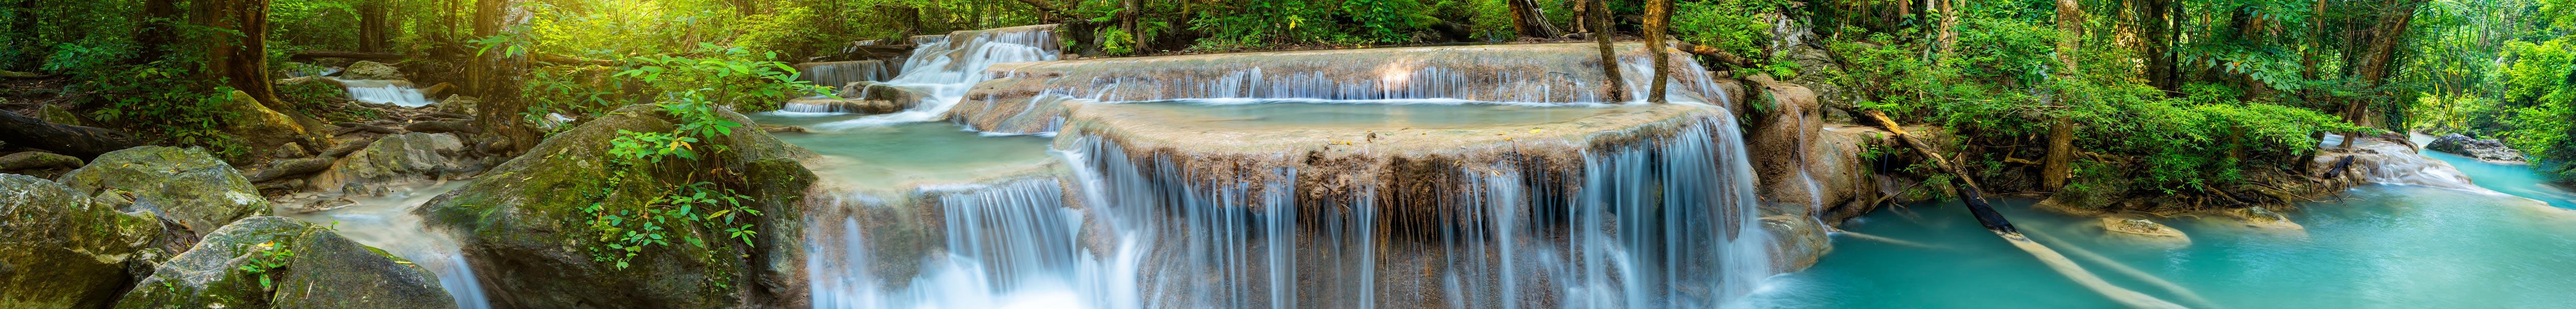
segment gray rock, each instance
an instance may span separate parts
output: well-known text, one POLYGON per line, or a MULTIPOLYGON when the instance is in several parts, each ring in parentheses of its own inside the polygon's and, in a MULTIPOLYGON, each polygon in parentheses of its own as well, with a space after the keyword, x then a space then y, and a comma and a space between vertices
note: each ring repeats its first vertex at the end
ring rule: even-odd
POLYGON ((350 64, 340 77, 347 79, 372 80, 403 80, 405 76, 399 69, 390 65, 371 61, 361 61, 350 64))
POLYGON ((269 202, 260 196, 251 182, 228 164, 213 157, 200 150, 157 146, 143 146, 103 154, 89 165, 65 174, 59 181, 86 196, 109 190, 129 191, 135 198, 135 207, 153 212, 199 234, 225 225, 239 218, 272 214, 269 202))
POLYGON ((97 308, 107 306, 132 278, 127 269, 128 262, 141 258, 140 253, 161 231, 162 226, 148 214, 127 214, 92 202, 84 194, 57 183, 29 176, 0 174, 0 296, 0 308, 97 308))
POLYGON ((2507 164, 2525 164, 2523 154, 2495 139, 2475 139, 2459 134, 2448 134, 2438 138, 2426 146, 2427 149, 2451 153, 2489 162, 2507 164))
POLYGON ((331 168, 311 178, 314 182, 312 186, 318 188, 338 188, 350 185, 371 186, 409 180, 420 180, 437 176, 440 170, 460 168, 467 164, 459 161, 457 155, 465 150, 463 142, 452 134, 413 133, 386 136, 377 139, 366 147, 352 152, 334 162, 331 168))

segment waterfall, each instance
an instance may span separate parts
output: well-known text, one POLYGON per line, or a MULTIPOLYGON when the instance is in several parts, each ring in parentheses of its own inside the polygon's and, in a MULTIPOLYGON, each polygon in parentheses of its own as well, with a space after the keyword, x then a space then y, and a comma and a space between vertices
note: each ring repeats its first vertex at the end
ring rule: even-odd
POLYGON ((410 83, 406 81, 392 80, 340 80, 352 99, 368 103, 395 105, 405 107, 417 107, 424 106, 434 103, 410 83))
MULTIPOLYGON (((1059 181, 1049 178, 1019 180, 991 186, 971 185, 922 188, 925 202, 934 203, 939 215, 945 254, 921 259, 917 278, 885 278, 873 271, 892 261, 872 260, 871 239, 865 231, 875 226, 863 224, 858 216, 837 218, 840 224, 812 224, 807 232, 831 236, 827 239, 809 239, 807 268, 813 289, 810 301, 816 308, 876 308, 880 307, 935 308, 1044 308, 1082 299, 1078 295, 1094 295, 1085 288, 1095 287, 1102 277, 1092 254, 1079 249, 1078 233, 1084 216, 1079 210, 1065 207, 1059 181), (887 279, 910 281, 889 286, 887 279)), ((878 258, 907 259, 915 257, 895 256, 878 258)))
POLYGON ((798 64, 794 66, 803 74, 802 79, 824 87, 841 87, 850 83, 866 81, 885 81, 901 73, 901 64, 887 60, 860 60, 854 61, 823 62, 798 64))
POLYGON ((990 78, 984 70, 999 63, 1058 60, 1060 44, 1050 24, 996 29, 961 31, 945 36, 915 38, 919 45, 901 66, 902 72, 884 83, 923 95, 922 101, 905 111, 816 126, 825 129, 938 120, 953 106, 966 97, 966 92, 976 84, 990 78))

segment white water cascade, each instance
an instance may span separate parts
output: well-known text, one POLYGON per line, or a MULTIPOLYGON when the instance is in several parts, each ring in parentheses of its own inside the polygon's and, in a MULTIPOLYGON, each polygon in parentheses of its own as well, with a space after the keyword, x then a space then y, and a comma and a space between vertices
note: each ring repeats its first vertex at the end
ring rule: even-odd
POLYGON ((340 80, 352 99, 367 103, 395 105, 405 107, 418 107, 435 103, 424 96, 422 92, 407 81, 393 80, 340 80))
POLYGON ((884 82, 888 85, 913 91, 922 95, 922 101, 907 110, 816 126, 825 129, 937 120, 960 101, 975 84, 990 79, 985 70, 995 64, 1004 63, 1055 60, 1059 58, 1058 41, 1051 26, 1042 25, 982 30, 962 31, 939 37, 925 37, 916 41, 919 45, 901 67, 902 73, 884 82))

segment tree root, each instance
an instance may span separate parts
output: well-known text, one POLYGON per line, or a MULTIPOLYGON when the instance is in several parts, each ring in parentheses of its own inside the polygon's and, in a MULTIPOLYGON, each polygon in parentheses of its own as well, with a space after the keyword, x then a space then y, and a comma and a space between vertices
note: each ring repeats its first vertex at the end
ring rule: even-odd
POLYGON ((2182 286, 2092 252, 2044 233, 2034 231, 2028 235, 2036 236, 2045 241, 2062 245, 2071 253, 2080 258, 2086 259, 2109 268, 2115 271, 2157 287, 2204 308, 2217 308, 2215 304, 2202 297, 2198 294, 2182 286))

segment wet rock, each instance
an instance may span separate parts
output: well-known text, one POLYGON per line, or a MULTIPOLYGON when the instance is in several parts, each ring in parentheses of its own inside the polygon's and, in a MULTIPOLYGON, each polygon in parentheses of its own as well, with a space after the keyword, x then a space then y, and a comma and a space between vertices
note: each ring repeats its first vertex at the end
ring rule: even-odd
POLYGON ((2186 245, 2190 243, 2189 239, 2183 232, 2149 220, 2136 218, 2105 217, 2099 219, 2099 222, 2110 235, 2158 243, 2181 244, 2186 245))
POLYGON ((843 99, 794 99, 786 103, 782 110, 800 112, 822 112, 847 113, 868 115, 898 112, 910 108, 911 104, 885 100, 843 99))
MULTIPOLYGON (((700 150, 722 145, 730 149, 722 155, 694 160, 663 161, 667 164, 698 164, 692 168, 638 169, 619 174, 609 161, 610 142, 624 132, 670 132, 674 126, 655 106, 637 105, 611 112, 541 142, 521 156, 499 165, 471 184, 435 198, 419 210, 434 225, 456 230, 473 271, 484 278, 486 291, 511 306, 544 308, 601 306, 660 308, 754 307, 805 298, 792 290, 802 282, 798 202, 815 176, 793 160, 813 155, 757 130, 742 130, 698 144, 700 150), (665 185, 712 178, 689 174, 719 169, 738 173, 722 176, 749 180, 751 187, 739 192, 754 199, 742 202, 765 215, 740 217, 756 231, 755 245, 747 248, 718 234, 678 234, 701 227, 683 227, 671 235, 706 238, 711 246, 699 247, 678 241, 641 251, 624 269, 596 260, 588 249, 600 233, 587 224, 593 218, 579 209, 593 205, 641 205, 672 192, 665 185)), ((721 115, 745 124, 755 123, 728 110, 721 115)))
POLYGON ((2459 134, 2448 134, 2438 138, 2427 145, 2426 149, 2457 154, 2487 162, 2503 164, 2525 164, 2523 154, 2495 139, 2475 139, 2459 134))
POLYGON ((177 222, 188 230, 204 233, 243 217, 267 215, 271 213, 268 202, 260 196, 251 182, 228 164, 213 157, 200 150, 157 146, 143 146, 103 154, 90 164, 64 175, 60 181, 85 195, 94 195, 101 191, 115 190, 132 193, 136 202, 134 208, 155 213, 164 218, 177 222))
POLYGON ((376 139, 365 147, 352 152, 332 163, 330 168, 313 177, 313 186, 320 188, 337 188, 349 185, 370 185, 412 180, 422 180, 439 175, 441 171, 466 166, 457 156, 466 150, 462 141, 451 134, 438 134, 414 132, 387 136, 376 139))
POLYGON ((340 77, 347 79, 372 80, 398 80, 405 79, 405 75, 397 68, 390 65, 371 61, 361 61, 350 64, 340 77))
POLYGON ((0 308, 98 308, 108 305, 132 278, 127 268, 162 230, 160 222, 148 213, 127 214, 118 211, 112 206, 95 203, 85 194, 64 185, 31 176, 0 174, 0 236, 0 266, 0 296, 0 308))
POLYGON ((765 132, 776 133, 801 133, 808 132, 808 129, 798 126, 770 124, 759 124, 758 127, 765 132))
POLYGON ((419 91, 426 97, 439 97, 440 95, 447 94, 447 92, 455 90, 456 86, 454 84, 441 82, 423 89, 419 91))

